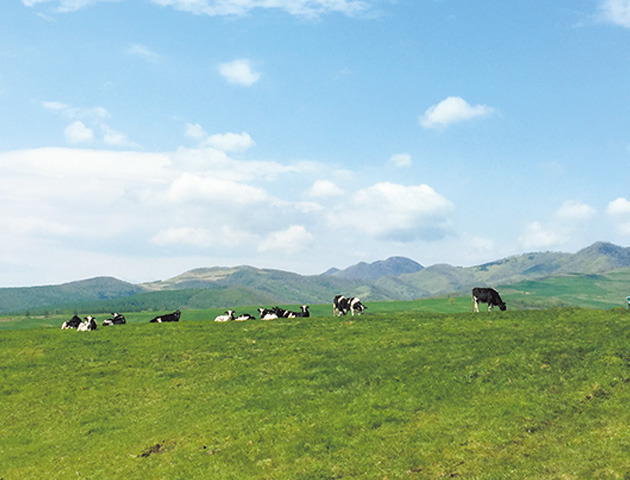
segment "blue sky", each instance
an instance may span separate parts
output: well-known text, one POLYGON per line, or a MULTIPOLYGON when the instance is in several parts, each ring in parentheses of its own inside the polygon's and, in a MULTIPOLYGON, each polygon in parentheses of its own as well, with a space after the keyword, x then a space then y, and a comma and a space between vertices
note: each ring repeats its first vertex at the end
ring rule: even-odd
POLYGON ((312 274, 396 255, 405 255, 427 266, 437 263, 467 266, 529 251, 576 251, 598 240, 630 245, 630 0, 549 1, 355 0, 7 0, 0 9, 0 286, 51 284, 108 274, 134 283, 167 278, 196 267, 248 265, 312 274))

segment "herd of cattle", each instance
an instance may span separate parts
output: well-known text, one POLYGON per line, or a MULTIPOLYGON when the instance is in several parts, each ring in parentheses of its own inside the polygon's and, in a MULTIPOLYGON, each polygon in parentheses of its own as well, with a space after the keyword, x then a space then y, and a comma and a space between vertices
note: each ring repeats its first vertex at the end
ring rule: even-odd
MULTIPOLYGON (((336 295, 333 299, 333 316, 344 316, 351 312, 351 316, 365 314, 366 307, 358 297, 351 297, 347 298, 342 295, 336 295)), ((491 288, 474 287, 472 291, 474 310, 479 313, 478 303, 487 303, 489 312, 496 305, 502 311, 506 310, 506 306, 497 291, 491 288)), ((272 308, 258 308, 259 318, 266 321, 282 318, 310 318, 309 305, 302 305, 299 311, 286 310, 277 306, 272 308)), ((93 316, 89 315, 83 319, 75 315, 70 320, 63 322, 61 329, 75 329, 79 331, 92 331, 98 328, 96 320, 93 316)), ((233 310, 227 310, 224 314, 216 316, 214 322, 243 321, 252 320, 257 318, 247 313, 241 314, 237 316, 233 310)), ((178 309, 174 312, 154 317, 149 323, 178 322, 182 312, 178 309)), ((123 314, 113 313, 111 318, 103 320, 102 326, 117 325, 123 325, 127 323, 123 314)))

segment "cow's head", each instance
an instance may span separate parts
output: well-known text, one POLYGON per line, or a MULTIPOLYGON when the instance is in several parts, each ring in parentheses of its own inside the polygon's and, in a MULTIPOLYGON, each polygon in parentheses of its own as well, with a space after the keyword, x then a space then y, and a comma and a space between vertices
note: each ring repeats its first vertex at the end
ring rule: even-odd
POLYGON ((499 305, 499 309, 502 311, 505 311, 506 309, 506 304, 505 302, 501 302, 499 305))

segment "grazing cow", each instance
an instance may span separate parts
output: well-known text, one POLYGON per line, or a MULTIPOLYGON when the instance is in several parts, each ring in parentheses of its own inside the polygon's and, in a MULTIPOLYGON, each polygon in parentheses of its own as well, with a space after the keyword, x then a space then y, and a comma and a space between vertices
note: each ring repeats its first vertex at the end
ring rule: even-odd
POLYGON ((152 323, 175 322, 179 321, 181 314, 181 313, 179 309, 174 312, 169 314, 161 315, 163 316, 158 316, 149 321, 152 323))
POLYGON ((300 307, 302 311, 296 312, 290 311, 289 314, 288 318, 305 318, 310 317, 309 309, 309 305, 303 305, 300 307))
POLYGON ((234 319, 234 312, 231 310, 226 310, 225 314, 217 316, 214 320, 216 322, 227 322, 234 319))
POLYGON ((103 326, 116 325, 121 325, 126 324, 126 320, 124 316, 124 315, 117 313, 112 313, 112 318, 104 320, 102 323, 103 326))
POLYGON ((92 331, 97 330, 97 324, 95 318, 90 315, 89 314, 86 318, 85 316, 85 321, 80 324, 77 328, 77 331, 92 331))
POLYGON ((275 313, 273 309, 259 308, 258 309, 259 313, 262 320, 273 320, 279 318, 277 314, 275 313))
POLYGON ((70 320, 63 322, 61 329, 71 329, 78 328, 78 327, 82 322, 80 318, 75 314, 70 320))
POLYGON ((350 310, 353 317, 355 313, 356 312, 358 316, 364 313, 366 308, 365 306, 358 297, 353 297, 349 299, 350 303, 350 310))
POLYGON ((342 295, 336 295, 333 299, 333 315, 336 316, 346 315, 349 309, 348 300, 342 295))
POLYGON ((491 310, 493 306, 498 306, 501 311, 506 311, 506 305, 501 298, 498 292, 492 288, 478 287, 474 287, 472 291, 473 304, 475 312, 479 312, 478 306, 479 302, 486 303, 488 304, 488 311, 492 311, 491 310))
POLYGON ((255 319, 255 317, 247 313, 243 314, 241 314, 233 319, 236 321, 245 321, 255 319))
POLYGON ((355 312, 359 315, 364 313, 366 308, 365 306, 358 297, 354 297, 346 298, 342 295, 336 295, 333 299, 333 314, 338 316, 345 315, 350 311, 353 317, 355 314, 355 312))

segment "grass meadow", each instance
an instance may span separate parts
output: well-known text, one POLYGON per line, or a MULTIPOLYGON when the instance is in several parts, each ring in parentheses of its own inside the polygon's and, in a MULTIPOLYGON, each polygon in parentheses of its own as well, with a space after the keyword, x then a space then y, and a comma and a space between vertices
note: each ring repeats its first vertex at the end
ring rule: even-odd
POLYGON ((58 330, 63 318, 16 318, 4 322, 0 334, 0 479, 403 479, 607 479, 630 478, 630 314, 626 309, 596 310, 570 308, 470 313, 470 300, 442 299, 436 305, 446 310, 459 308, 459 313, 432 313, 414 301, 368 304, 368 316, 332 318, 330 306, 312 306, 313 318, 218 324, 211 320, 219 311, 184 311, 178 324, 147 324, 154 313, 128 314, 128 325, 83 332, 58 330))

